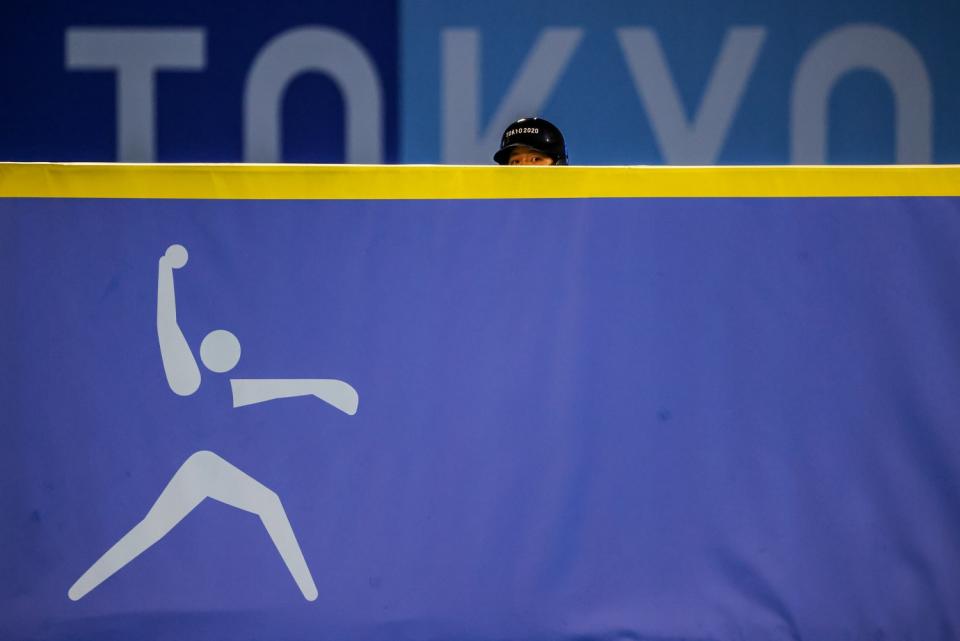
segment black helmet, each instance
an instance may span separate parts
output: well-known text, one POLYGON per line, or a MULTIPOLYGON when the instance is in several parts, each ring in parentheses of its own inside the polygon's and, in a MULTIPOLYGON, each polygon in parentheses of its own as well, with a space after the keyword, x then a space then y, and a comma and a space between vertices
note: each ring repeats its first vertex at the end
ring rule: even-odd
POLYGON ((567 165, 567 155, 563 135, 557 127, 548 121, 537 117, 519 119, 507 127, 501 138, 500 149, 494 154, 494 160, 503 166, 508 163, 512 150, 518 147, 528 147, 553 158, 556 165, 567 165))

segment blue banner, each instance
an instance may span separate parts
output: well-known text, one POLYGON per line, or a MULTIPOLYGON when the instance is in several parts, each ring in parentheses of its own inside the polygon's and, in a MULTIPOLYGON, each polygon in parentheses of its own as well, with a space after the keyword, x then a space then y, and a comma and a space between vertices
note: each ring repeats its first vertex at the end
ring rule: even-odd
POLYGON ((17 161, 442 163, 489 164, 507 125, 517 117, 538 114, 556 122, 566 135, 573 165, 647 164, 692 165, 745 164, 960 163, 960 131, 953 115, 960 110, 960 53, 953 33, 960 16, 957 3, 849 0, 841 3, 820 0, 796 5, 745 0, 720 3, 607 0, 601 8, 570 0, 459 2, 445 0, 297 1, 210 3, 140 0, 75 3, 53 0, 41 3, 4 3, 0 13, 0 159, 17 161))
POLYGON ((308 200, 8 199, 0 200, 0 363, 0 422, 5 426, 0 501, 0 637, 7 639, 583 639, 954 638, 960 628, 960 394, 959 199, 955 197, 715 198, 308 200))

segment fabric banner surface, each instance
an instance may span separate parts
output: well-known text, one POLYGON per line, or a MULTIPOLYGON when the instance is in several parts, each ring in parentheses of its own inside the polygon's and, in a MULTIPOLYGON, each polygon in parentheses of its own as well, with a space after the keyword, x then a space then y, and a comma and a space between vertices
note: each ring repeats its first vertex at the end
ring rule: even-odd
POLYGON ((118 197, 95 196, 55 176, 81 175, 88 167, 0 166, 0 418, 5 444, 0 450, 0 639, 229 639, 398 641, 404 639, 955 639, 960 626, 960 168, 898 168, 893 183, 881 179, 883 168, 841 175, 840 188, 797 170, 711 169, 685 192, 594 197, 611 180, 645 186, 659 175, 653 169, 351 168, 308 167, 316 197, 242 191, 267 168, 194 168, 210 190, 178 195, 161 168, 99 168, 118 197), (538 198, 536 182, 570 175, 576 193, 538 198), (486 199, 471 194, 519 175, 534 185, 486 199), (409 195, 400 171, 416 172, 424 193, 409 195), (736 184, 735 192, 706 197, 711 184, 736 184))

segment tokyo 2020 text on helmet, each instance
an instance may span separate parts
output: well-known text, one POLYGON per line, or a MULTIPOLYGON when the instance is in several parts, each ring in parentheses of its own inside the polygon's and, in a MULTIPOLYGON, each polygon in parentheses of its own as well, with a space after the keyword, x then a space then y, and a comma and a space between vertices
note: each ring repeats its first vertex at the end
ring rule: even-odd
POLYGON ((499 150, 494 155, 494 160, 501 165, 508 164, 513 150, 525 147, 532 149, 553 158, 555 165, 567 165, 567 155, 563 135, 557 127, 545 119, 535 117, 519 119, 507 127, 502 136, 499 150))

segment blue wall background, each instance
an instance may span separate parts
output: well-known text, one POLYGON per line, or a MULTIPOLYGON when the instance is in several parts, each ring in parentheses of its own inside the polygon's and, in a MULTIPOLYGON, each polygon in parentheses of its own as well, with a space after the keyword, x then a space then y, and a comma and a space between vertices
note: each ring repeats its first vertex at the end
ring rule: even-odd
POLYGON ((0 449, 0 638, 13 640, 146 639, 179 641, 516 639, 530 641, 956 639, 960 626, 960 394, 959 198, 681 198, 659 199, 312 201, 10 199, 0 200, 0 274, 0 299, 14 303, 0 322, 0 420, 6 445, 0 449), (321 597, 305 602, 256 517, 213 501, 204 501, 163 539, 78 602, 67 599, 68 587, 146 512, 183 461, 209 448, 279 494, 317 583, 321 597), (238 367, 226 376, 204 370, 197 394, 180 398, 165 381, 156 332, 158 259, 174 241, 189 248, 190 262, 176 273, 177 319, 194 351, 212 328, 232 330, 244 347, 238 367), (358 414, 347 416, 313 398, 294 398, 232 409, 229 377, 342 378, 361 395, 358 414))
MULTIPOLYGON (((930 150, 920 161, 960 162, 960 133, 952 115, 960 108, 959 50, 953 39, 960 6, 946 1, 913 2, 852 0, 839 3, 821 0, 796 5, 746 0, 727 2, 605 2, 598 5, 565 0, 546 2, 443 2, 434 0, 301 3, 292 1, 215 3, 132 1, 6 3, 0 10, 0 158, 7 160, 117 160, 116 76, 113 72, 70 70, 66 64, 66 30, 77 27, 202 29, 207 57, 202 70, 160 72, 156 78, 155 154, 132 160, 221 161, 257 160, 244 153, 243 92, 253 61, 271 39, 300 27, 329 27, 355 40, 372 60, 383 96, 382 122, 360 124, 381 127, 382 159, 387 162, 490 162, 490 132, 498 134, 509 121, 492 121, 510 85, 545 29, 576 29, 580 39, 544 100, 523 100, 502 115, 509 118, 534 110, 556 121, 568 135, 572 162, 584 164, 657 163, 787 163, 797 160, 790 144, 792 87, 804 56, 833 31, 860 24, 892 33, 916 53, 929 80, 930 117, 923 126, 932 139, 930 150), (762 41, 716 153, 669 155, 658 138, 657 127, 637 93, 616 30, 647 27, 655 33, 686 119, 697 113, 728 31, 746 27, 760 30, 762 41), (470 67, 460 54, 444 59, 440 42, 450 28, 474 33, 478 43, 476 123, 461 135, 473 144, 446 143, 453 151, 444 151, 444 123, 461 121, 471 110, 444 108, 443 64, 449 64, 457 77, 470 67)), ((884 163, 902 160, 893 141, 897 114, 890 85, 883 75, 867 70, 854 70, 840 77, 832 92, 827 113, 828 144, 823 160, 832 163, 884 163)), ((282 106, 282 160, 298 162, 344 162, 346 108, 337 85, 327 74, 305 72, 289 84, 282 106)), ((911 100, 924 90, 915 82, 903 95, 911 100)), ((865 43, 851 40, 844 45, 849 53, 865 43)), ((901 56, 910 78, 920 77, 901 56)))
MULTIPOLYGON (((156 161, 234 162, 243 160, 242 120, 244 84, 255 57, 272 37, 303 26, 332 26, 357 40, 374 60, 384 96, 385 161, 397 161, 397 51, 396 4, 391 1, 354 2, 341 0, 307 3, 285 0, 265 2, 198 3, 180 0, 160 3, 137 1, 129 2, 101 1, 85 3, 60 2, 6 3, 0 10, 0 72, 4 80, 0 95, 0 159, 116 161, 116 81, 114 73, 67 70, 65 63, 65 31, 72 27, 202 28, 205 32, 206 66, 201 72, 161 72, 156 76, 156 161)), ((283 160, 293 162, 342 162, 344 158, 344 111, 340 93, 327 75, 306 72, 290 85, 283 107, 283 160)))

